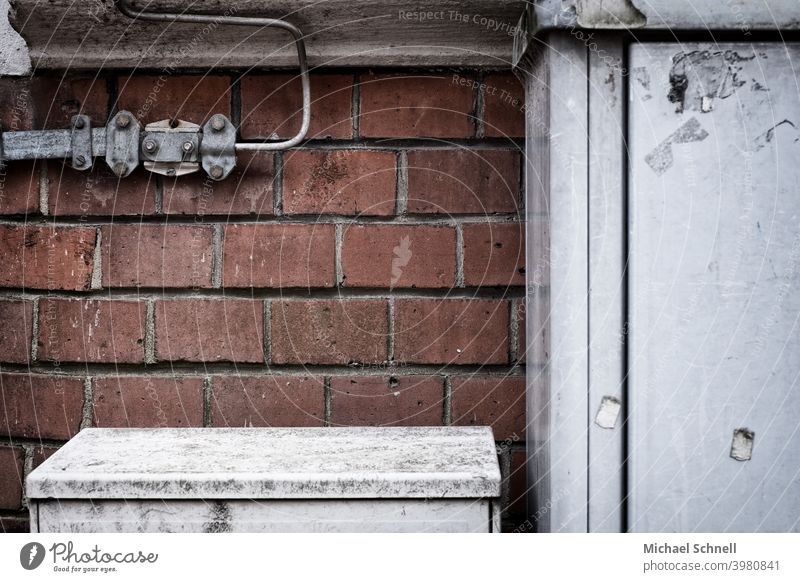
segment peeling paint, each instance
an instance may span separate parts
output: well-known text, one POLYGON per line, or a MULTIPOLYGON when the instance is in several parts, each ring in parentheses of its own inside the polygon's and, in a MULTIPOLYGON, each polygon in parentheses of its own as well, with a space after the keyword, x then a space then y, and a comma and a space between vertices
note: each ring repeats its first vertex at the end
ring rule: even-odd
POLYGON ((703 129, 697 118, 693 117, 682 125, 650 153, 645 156, 646 163, 659 175, 663 174, 674 164, 674 157, 672 148, 673 144, 683 144, 692 142, 703 141, 708 137, 708 132, 703 129))
POLYGON ((9 21, 12 14, 12 9, 9 0, 0 0, 0 45, 2 49, 0 53, 0 76, 19 76, 29 74, 31 70, 31 60, 27 44, 11 25, 9 21))
POLYGON ((667 97, 669 101, 676 104, 676 114, 688 110, 699 111, 707 114, 712 109, 710 105, 714 98, 725 99, 731 96, 748 82, 738 76, 742 69, 741 63, 755 59, 755 53, 744 56, 734 50, 716 51, 701 50, 703 51, 681 52, 673 56, 673 63, 669 76, 670 88, 667 97))
POLYGON ((749 461, 752 457, 752 453, 754 442, 754 432, 746 428, 739 428, 734 431, 730 454, 732 458, 738 461, 749 461))
POLYGON ((615 428, 621 409, 621 403, 618 398, 611 396, 604 396, 602 399, 595 418, 595 424, 604 429, 611 429, 615 428))

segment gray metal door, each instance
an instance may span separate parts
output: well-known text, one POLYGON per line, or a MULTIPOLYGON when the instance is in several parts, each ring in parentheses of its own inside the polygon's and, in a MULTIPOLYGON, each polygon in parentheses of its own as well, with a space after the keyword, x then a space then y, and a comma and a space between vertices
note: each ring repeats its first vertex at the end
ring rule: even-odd
POLYGON ((800 531, 800 135, 800 46, 793 44, 648 44, 632 45, 629 56, 629 293, 628 384, 630 423, 628 435, 628 525, 634 531, 800 531))

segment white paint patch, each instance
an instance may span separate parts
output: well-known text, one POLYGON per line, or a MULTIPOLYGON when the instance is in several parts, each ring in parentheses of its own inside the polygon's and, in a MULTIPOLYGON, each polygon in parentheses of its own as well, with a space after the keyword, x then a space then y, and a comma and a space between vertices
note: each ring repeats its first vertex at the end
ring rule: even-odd
POLYGON ((746 428, 741 428, 734 431, 730 455, 734 459, 738 461, 749 461, 752 457, 752 453, 754 442, 754 432, 746 428))
POLYGON ((9 21, 9 15, 11 8, 8 0, 0 0, 0 46, 2 46, 0 53, 0 76, 9 75, 19 76, 29 74, 31 70, 31 61, 29 51, 27 45, 21 36, 14 30, 9 21))
POLYGON ((601 402, 595 419, 595 423, 602 428, 609 429, 615 428, 621 408, 621 404, 620 400, 612 396, 604 396, 601 402))

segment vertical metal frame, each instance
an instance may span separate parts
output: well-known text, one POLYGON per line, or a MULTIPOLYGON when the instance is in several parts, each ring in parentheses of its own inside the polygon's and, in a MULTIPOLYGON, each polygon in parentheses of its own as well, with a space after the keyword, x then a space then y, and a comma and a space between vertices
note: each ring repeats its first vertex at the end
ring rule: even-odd
POLYGON ((569 31, 553 31, 531 49, 521 66, 526 87, 526 190, 528 283, 526 332, 530 346, 545 334, 549 362, 544 370, 528 367, 528 436, 529 510, 532 529, 542 532, 624 531, 624 411, 612 428, 602 428, 593 421, 604 396, 624 402, 625 350, 625 244, 624 137, 625 77, 622 36, 616 33, 597 36, 589 43, 569 31), (546 266, 535 264, 546 248, 546 266), (549 300, 549 310, 538 304, 549 300))

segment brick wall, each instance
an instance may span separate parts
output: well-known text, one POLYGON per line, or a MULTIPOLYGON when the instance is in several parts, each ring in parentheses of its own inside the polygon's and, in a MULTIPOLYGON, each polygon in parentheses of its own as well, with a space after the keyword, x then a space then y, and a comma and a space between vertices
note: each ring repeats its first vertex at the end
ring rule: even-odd
MULTIPOLYGON (((509 73, 484 71, 372 72, 337 71, 313 76, 311 139, 300 148, 277 154, 240 155, 235 175, 217 184, 199 174, 170 180, 140 170, 120 181, 98 160, 92 173, 75 172, 58 161, 10 164, 0 182, 0 251, 6 257, 0 275, 0 389, 0 522, 5 530, 25 528, 23 476, 83 427, 296 426, 490 424, 494 429, 503 470, 506 528, 512 528, 523 509, 524 471, 524 229, 521 223, 522 89, 509 73)), ((167 76, 158 73, 91 78, 41 77, 0 83, 4 130, 63 127, 80 110, 101 124, 117 109, 129 109, 144 123, 172 117, 200 123, 216 112, 232 117, 244 139, 291 136, 298 127, 299 83, 290 76, 276 74, 167 76)), ((539 365, 543 356, 531 353, 528 364, 539 365)))

